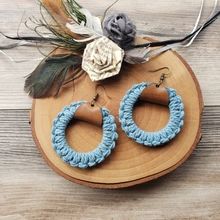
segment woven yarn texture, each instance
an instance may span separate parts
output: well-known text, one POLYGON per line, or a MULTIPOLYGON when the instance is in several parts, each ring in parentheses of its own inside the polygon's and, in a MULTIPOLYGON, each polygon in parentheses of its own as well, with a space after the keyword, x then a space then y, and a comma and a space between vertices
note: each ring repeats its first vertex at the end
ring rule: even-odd
POLYGON ((53 123, 52 130, 52 144, 55 151, 63 161, 74 167, 85 168, 92 167, 102 162, 105 158, 109 156, 111 152, 115 147, 115 143, 118 137, 116 130, 117 129, 114 117, 112 116, 106 108, 101 108, 103 119, 103 123, 102 127, 103 131, 103 135, 101 143, 97 147, 97 148, 89 152, 78 152, 69 146, 66 137, 65 132, 69 123, 74 117, 74 115, 79 106, 85 103, 85 101, 81 101, 79 102, 75 102, 70 105, 65 107, 57 116, 53 123))
POLYGON ((184 106, 181 97, 177 95, 175 89, 170 88, 166 88, 169 96, 169 106, 170 114, 169 121, 166 126, 162 129, 158 131, 154 132, 148 132, 140 129, 136 124, 133 119, 132 115, 134 106, 142 92, 150 84, 146 83, 141 83, 133 86, 127 93, 124 97, 120 104, 119 116, 119 120, 121 124, 122 129, 127 135, 129 137, 138 143, 150 147, 154 147, 162 145, 168 142, 174 138, 180 131, 183 126, 184 122, 184 106))

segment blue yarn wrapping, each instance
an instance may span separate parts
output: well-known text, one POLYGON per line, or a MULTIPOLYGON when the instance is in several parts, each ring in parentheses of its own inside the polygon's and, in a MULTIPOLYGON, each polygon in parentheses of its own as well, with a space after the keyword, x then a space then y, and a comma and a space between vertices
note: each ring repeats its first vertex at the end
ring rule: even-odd
POLYGON ((97 147, 97 148, 89 152, 78 152, 71 148, 68 144, 66 138, 65 132, 67 127, 69 123, 74 117, 74 115, 79 106, 86 102, 84 101, 78 101, 80 102, 75 102, 68 106, 64 107, 63 111, 60 112, 56 118, 53 123, 52 130, 52 144, 54 149, 61 159, 65 162, 74 167, 85 168, 92 167, 102 162, 105 158, 109 156, 111 152, 115 147, 115 143, 118 137, 116 130, 117 129, 114 117, 112 116, 106 108, 101 108, 103 119, 103 123, 102 127, 103 131, 103 135, 101 143, 97 147))
POLYGON ((144 89, 150 85, 150 84, 144 82, 139 84, 134 85, 127 93, 124 97, 120 104, 119 115, 119 120, 121 124, 122 129, 127 135, 129 137, 134 140, 138 143, 150 147, 154 147, 162 145, 168 142, 174 138, 180 131, 184 123, 184 106, 181 97, 177 95, 175 89, 170 88, 166 88, 169 96, 169 104, 170 116, 169 121, 166 126, 162 129, 156 132, 147 132, 140 129, 135 123, 132 115, 134 106, 138 99, 144 89))

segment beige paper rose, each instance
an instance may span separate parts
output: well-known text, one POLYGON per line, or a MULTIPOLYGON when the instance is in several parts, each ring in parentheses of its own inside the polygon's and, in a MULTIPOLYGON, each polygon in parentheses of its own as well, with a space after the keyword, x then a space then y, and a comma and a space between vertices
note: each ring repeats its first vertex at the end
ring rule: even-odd
POLYGON ((106 37, 102 37, 96 40, 95 40, 87 45, 84 51, 82 65, 82 69, 86 71, 90 77, 92 81, 97 81, 105 79, 118 74, 120 71, 123 60, 124 55, 124 51, 116 44, 112 41, 110 40, 106 37))

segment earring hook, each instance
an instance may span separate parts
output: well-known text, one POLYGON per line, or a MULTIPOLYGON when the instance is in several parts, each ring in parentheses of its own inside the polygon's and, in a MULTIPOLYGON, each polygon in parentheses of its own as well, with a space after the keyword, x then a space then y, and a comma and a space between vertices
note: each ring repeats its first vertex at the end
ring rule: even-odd
POLYGON ((164 82, 165 78, 167 78, 167 75, 163 73, 160 78, 159 82, 157 84, 156 82, 156 86, 158 89, 163 82, 164 82))
POLYGON ((166 70, 169 72, 163 73, 162 74, 160 77, 160 79, 158 83, 155 83, 157 88, 159 88, 162 83, 163 83, 165 79, 169 77, 171 75, 171 71, 170 71, 169 67, 164 67, 154 70, 148 71, 151 72, 157 72, 162 70, 166 70))
POLYGON ((92 106, 96 105, 100 107, 100 108, 104 106, 108 103, 108 101, 112 99, 106 92, 106 90, 104 86, 105 85, 99 84, 101 83, 96 83, 95 86, 95 95, 90 103, 91 103, 91 107, 92 106), (100 100, 98 100, 98 99, 100 96, 100 100), (97 103, 97 99, 98 101, 97 103))
POLYGON ((91 102, 90 103, 93 108, 99 96, 99 94, 97 92, 96 95, 93 97, 91 102))

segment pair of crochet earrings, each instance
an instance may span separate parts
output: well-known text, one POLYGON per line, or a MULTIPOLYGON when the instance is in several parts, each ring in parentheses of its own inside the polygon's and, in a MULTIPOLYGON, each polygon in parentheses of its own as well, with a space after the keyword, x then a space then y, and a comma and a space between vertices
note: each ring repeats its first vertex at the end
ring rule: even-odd
MULTIPOLYGON (((75 102, 70 105, 65 107, 57 116, 53 123, 52 132, 52 144, 54 149, 63 161, 74 167, 83 168, 92 167, 104 161, 106 157, 110 155, 112 150, 115 148, 117 137, 118 139, 117 128, 114 116, 110 114, 109 110, 103 107, 99 107, 95 106, 95 103, 97 96, 95 96, 92 102, 81 101, 75 102), (85 119, 85 112, 88 116, 89 111, 89 120, 91 120, 95 123, 101 125, 103 130, 103 135, 101 143, 97 147, 97 148, 89 152, 77 152, 68 145, 65 132, 70 121, 74 118, 81 119, 85 119)), ((166 77, 166 74, 162 74, 159 83, 150 83, 144 82, 134 85, 125 95, 120 104, 119 113, 119 120, 121 124, 121 127, 128 137, 138 143, 148 147, 155 147, 163 145, 173 139, 180 131, 184 122, 184 106, 181 98, 173 88, 161 87, 161 85, 166 77), (134 106, 140 99, 144 100, 143 97, 148 95, 152 90, 156 90, 156 92, 159 96, 154 94, 153 98, 158 102, 158 100, 164 104, 169 106, 170 116, 167 125, 162 129, 156 132, 147 132, 139 128, 134 122, 132 114, 134 106)))

